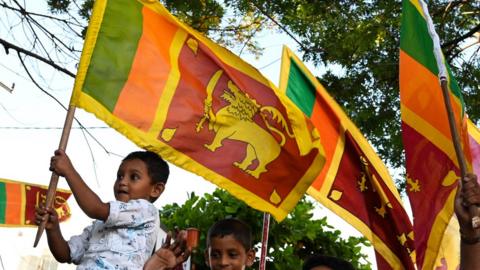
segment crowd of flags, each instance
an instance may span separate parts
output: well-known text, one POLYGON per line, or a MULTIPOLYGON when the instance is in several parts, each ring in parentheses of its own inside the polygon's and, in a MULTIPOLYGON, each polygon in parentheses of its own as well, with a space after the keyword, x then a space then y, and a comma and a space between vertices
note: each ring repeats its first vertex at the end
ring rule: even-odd
MULTIPOLYGON (((399 71, 402 130, 406 159, 406 190, 410 200, 414 221, 412 225, 388 170, 364 136, 319 81, 290 49, 284 46, 279 88, 267 80, 258 70, 172 16, 158 1, 97 0, 93 11, 75 83, 71 104, 91 112, 141 147, 156 152, 169 161, 210 181, 256 209, 270 213, 280 222, 306 193, 344 219, 370 240, 375 249, 378 269, 458 269, 458 224, 453 213, 453 200, 461 173, 454 149, 438 75, 443 74, 447 82, 453 111, 470 172, 480 166, 480 132, 467 118, 460 89, 436 44, 438 40, 423 0, 403 0, 399 71)), ((28 184, 0 180, 0 223, 7 225, 30 225, 32 204, 38 204, 42 189, 28 184)), ((59 203, 57 207, 69 217, 68 205, 59 203)), ((65 202, 69 192, 57 191, 60 201, 65 202)))

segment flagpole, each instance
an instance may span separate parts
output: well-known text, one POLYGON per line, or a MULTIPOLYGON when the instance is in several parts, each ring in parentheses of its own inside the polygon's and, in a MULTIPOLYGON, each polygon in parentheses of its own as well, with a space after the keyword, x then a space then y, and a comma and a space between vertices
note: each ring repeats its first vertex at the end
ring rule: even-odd
MULTIPOLYGON (((74 117, 75 111, 75 106, 70 105, 68 109, 63 129, 58 149, 60 149, 65 151, 70 133, 74 117)), ((47 193, 46 201, 45 206, 50 208, 53 204, 59 177, 56 173, 52 172, 52 173, 47 193)), ((43 220, 38 227, 35 240, 33 246, 36 247, 42 235, 48 220, 43 220)))
POLYGON ((266 258, 268 246, 269 225, 270 223, 270 214, 268 213, 264 213, 263 223, 262 238, 262 242, 260 259, 259 270, 265 270, 266 262, 266 258))
MULTIPOLYGON (((450 100, 447 77, 441 77, 440 80, 443 96, 447 112, 451 133, 454 146, 461 173, 462 182, 467 173, 467 165, 461 145, 460 139, 459 132, 455 123, 455 119, 450 100)), ((472 228, 476 228, 480 227, 480 218, 477 214, 477 206, 471 204, 468 209, 471 219, 472 228)))

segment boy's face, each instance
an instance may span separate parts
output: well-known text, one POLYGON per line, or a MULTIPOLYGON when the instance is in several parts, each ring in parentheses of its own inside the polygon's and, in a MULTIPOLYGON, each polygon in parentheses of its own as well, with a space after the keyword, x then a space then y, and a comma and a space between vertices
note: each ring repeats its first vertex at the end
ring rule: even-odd
POLYGON ((210 242, 210 246, 208 248, 205 253, 205 257, 207 265, 213 270, 227 269, 230 270, 243 270, 246 266, 250 267, 253 263, 255 256, 253 250, 246 251, 242 244, 233 237, 233 235, 227 235, 223 237, 213 237, 210 242))
POLYGON ((127 202, 134 199, 145 199, 150 201, 152 197, 158 197, 163 192, 164 186, 162 183, 154 184, 151 179, 148 173, 148 169, 145 163, 141 159, 124 160, 120 166, 117 173, 117 178, 114 185, 114 193, 115 197, 118 201, 127 202))

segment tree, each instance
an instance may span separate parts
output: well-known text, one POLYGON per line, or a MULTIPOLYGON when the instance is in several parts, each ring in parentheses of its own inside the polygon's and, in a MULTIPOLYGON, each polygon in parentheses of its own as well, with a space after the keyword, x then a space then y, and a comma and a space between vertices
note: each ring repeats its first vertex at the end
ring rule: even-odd
MULTIPOLYGON (((344 239, 340 238, 340 231, 336 230, 327 223, 327 218, 313 219, 314 204, 304 198, 289 215, 285 220, 280 223, 272 221, 270 225, 269 241, 268 245, 269 249, 267 269, 287 270, 299 268, 305 258, 312 254, 322 254, 341 257, 351 261, 357 269, 370 269, 370 265, 365 263, 366 256, 360 253, 362 245, 369 246, 368 241, 364 238, 351 237, 344 239)), ((248 223, 253 231, 255 247, 259 251, 262 234, 263 220, 263 214, 249 207, 244 203, 234 198, 225 191, 218 189, 211 194, 205 194, 202 198, 191 193, 188 200, 182 205, 174 204, 164 206, 160 211, 161 222, 170 230, 174 230, 175 227, 182 228, 194 227, 199 229, 201 233, 198 251, 193 256, 193 262, 197 265, 197 269, 207 269, 204 263, 203 251, 205 250, 206 236, 209 227, 215 222, 223 218, 232 217, 238 218, 248 223)), ((253 268, 258 268, 258 260, 253 268)))
MULTIPOLYGON (((392 168, 403 169, 403 148, 401 144, 398 75, 398 61, 401 0, 385 1, 380 0, 366 1, 343 0, 339 1, 280 0, 269 1, 263 0, 186 1, 161 0, 164 5, 181 19, 218 42, 241 53, 246 50, 257 55, 262 54, 262 46, 256 42, 256 36, 265 30, 272 29, 285 32, 297 42, 305 60, 311 61, 325 70, 325 74, 318 74, 323 84, 376 148, 381 156, 392 168)), ((18 22, 9 20, 8 16, 1 17, 0 21, 14 28, 22 28, 31 42, 24 52, 32 52, 42 56, 50 63, 65 68, 77 63, 82 34, 91 10, 93 0, 76 1, 64 0, 47 0, 52 16, 32 13, 16 0, 1 2, 3 9, 18 16, 18 22), (49 29, 42 29, 39 21, 48 19, 64 29, 63 33, 51 33, 49 29), (44 49, 54 47, 54 51, 44 49)), ((480 66, 479 55, 480 20, 480 1, 465 1, 435 0, 427 2, 441 40, 444 52, 463 91, 469 116, 475 122, 480 121, 480 66)), ((7 48, 13 48, 4 39, 0 37, 0 43, 7 48)))

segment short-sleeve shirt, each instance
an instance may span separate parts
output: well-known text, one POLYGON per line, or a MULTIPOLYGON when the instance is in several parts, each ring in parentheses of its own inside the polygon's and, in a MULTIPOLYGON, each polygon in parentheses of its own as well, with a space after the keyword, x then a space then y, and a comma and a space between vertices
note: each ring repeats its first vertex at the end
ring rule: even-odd
POLYGON ((154 205, 148 201, 143 199, 139 199, 126 202, 115 201, 109 202, 110 210, 109 215, 106 221, 95 220, 92 225, 85 228, 82 234, 71 237, 68 243, 70 250, 70 256, 73 263, 78 264, 77 269, 85 270, 96 269, 112 269, 119 270, 142 269, 145 262, 151 256, 156 241, 159 228, 159 216, 158 211, 154 205))

